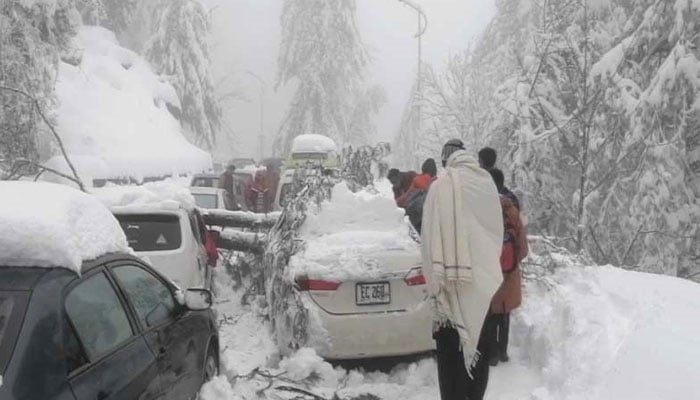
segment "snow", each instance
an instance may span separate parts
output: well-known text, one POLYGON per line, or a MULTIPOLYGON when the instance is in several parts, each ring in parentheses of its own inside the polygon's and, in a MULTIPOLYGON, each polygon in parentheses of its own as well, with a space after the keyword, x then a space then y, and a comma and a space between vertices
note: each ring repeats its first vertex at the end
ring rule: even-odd
MULTIPOLYGON (((612 267, 589 267, 567 254, 551 253, 556 266, 553 273, 526 281, 524 305, 512 315, 510 361, 492 368, 486 400, 612 400, 623 399, 646 400, 688 400, 700 392, 700 381, 692 378, 700 368, 700 321, 696 318, 700 303, 700 285, 671 277, 626 271, 612 267)), ((383 400, 422 400, 439 398, 435 359, 428 358, 397 365, 388 372, 369 372, 362 369, 344 369, 325 362, 312 349, 304 348, 281 360, 271 339, 272 333, 261 300, 248 307, 240 304, 240 292, 233 291, 227 276, 219 274, 216 282, 222 286, 216 306, 220 321, 234 321, 221 324, 221 344, 224 351, 222 375, 204 386, 201 393, 203 400, 219 400, 265 398, 292 399, 294 395, 275 390, 278 385, 301 387, 324 398, 348 399, 371 394, 383 400), (274 380, 255 374, 255 370, 278 378, 274 380)), ((526 267, 526 273, 533 274, 534 268, 526 267)))
MULTIPOLYGON (((112 178, 129 176, 139 180, 148 176, 162 176, 207 171, 212 167, 210 155, 188 142, 183 135, 180 123, 169 111, 168 106, 180 110, 180 103, 173 87, 161 80, 142 57, 120 46, 112 32, 99 27, 81 27, 74 40, 72 46, 83 55, 78 66, 60 62, 56 88, 58 101, 57 116, 57 129, 63 140, 67 151, 75 163, 80 176, 88 184, 95 178, 112 178)), ((64 172, 70 171, 62 157, 55 157, 46 162, 48 166, 64 172)), ((53 175, 45 174, 46 179, 59 179, 53 175)))
POLYGON ((379 267, 371 262, 371 255, 378 252, 390 250, 419 255, 419 247, 409 234, 410 228, 405 219, 404 210, 398 209, 387 185, 380 187, 385 190, 375 193, 365 190, 353 194, 345 182, 336 185, 333 189, 330 201, 325 201, 317 211, 309 214, 299 233, 305 244, 305 249, 291 258, 289 269, 291 276, 306 275, 312 277, 322 276, 326 278, 345 279, 361 276, 366 277, 382 273, 379 267))
POLYGON ((121 212, 151 210, 172 210, 183 209, 190 210, 196 207, 194 199, 188 188, 170 181, 146 183, 140 186, 119 186, 113 185, 97 189, 93 189, 93 193, 101 202, 112 210, 121 212))
POLYGON ((130 252, 124 233, 114 217, 106 207, 92 196, 66 186, 48 183, 20 182, 1 182, 0 187, 0 240, 0 266, 39 267, 63 267, 79 273, 83 261, 94 259, 108 253, 121 252, 130 252))
POLYGON ((336 143, 330 138, 326 136, 315 134, 303 134, 305 135, 300 135, 295 138, 292 145, 292 153, 321 153, 336 152, 337 148, 336 143))

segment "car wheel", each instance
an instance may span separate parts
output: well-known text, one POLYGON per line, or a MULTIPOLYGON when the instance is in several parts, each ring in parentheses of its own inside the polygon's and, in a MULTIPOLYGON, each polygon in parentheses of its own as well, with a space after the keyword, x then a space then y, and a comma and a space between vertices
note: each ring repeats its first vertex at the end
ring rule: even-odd
POLYGON ((218 356, 215 344, 211 343, 209 347, 205 361, 203 375, 203 383, 209 382, 211 380, 219 374, 219 369, 218 356))

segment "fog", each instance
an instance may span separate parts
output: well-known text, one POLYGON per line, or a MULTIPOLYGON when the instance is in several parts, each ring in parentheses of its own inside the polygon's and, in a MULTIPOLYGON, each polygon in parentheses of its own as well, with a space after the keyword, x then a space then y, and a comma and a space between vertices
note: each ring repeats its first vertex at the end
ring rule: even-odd
MULTIPOLYGON (((280 38, 280 18, 283 0, 205 0, 212 16, 211 55, 216 84, 224 92, 235 96, 223 103, 225 120, 224 131, 214 156, 224 160, 232 155, 259 157, 261 81, 264 118, 264 151, 267 155, 286 108, 287 102, 294 88, 290 85, 275 90, 277 67, 276 61, 280 38)), ((416 74, 417 58, 417 17, 415 11, 396 0, 357 0, 357 24, 372 61, 368 69, 368 83, 381 84, 387 92, 388 101, 381 111, 376 122, 379 130, 378 140, 391 140, 398 129, 403 109, 416 74)), ((494 0, 417 0, 428 16, 428 27, 423 39, 423 61, 438 67, 443 65, 451 53, 460 52, 484 28, 495 11, 494 0)))

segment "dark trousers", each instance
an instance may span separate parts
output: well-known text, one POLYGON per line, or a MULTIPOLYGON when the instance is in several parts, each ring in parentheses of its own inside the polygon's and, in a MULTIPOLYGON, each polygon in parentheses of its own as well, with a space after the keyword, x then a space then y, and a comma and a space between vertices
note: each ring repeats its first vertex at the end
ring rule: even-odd
POLYGON ((482 400, 487 387, 489 375, 489 342, 488 337, 489 325, 493 323, 493 318, 489 315, 484 323, 477 347, 480 354, 476 363, 471 366, 471 379, 466 368, 459 335, 456 329, 449 327, 440 328, 433 336, 436 342, 439 386, 442 400, 482 400))
POLYGON ((510 317, 509 313, 505 313, 503 314, 493 314, 488 317, 491 319, 489 326, 489 331, 488 335, 490 339, 490 346, 489 353, 491 366, 495 365, 500 361, 508 361, 508 356, 507 352, 509 335, 510 317))

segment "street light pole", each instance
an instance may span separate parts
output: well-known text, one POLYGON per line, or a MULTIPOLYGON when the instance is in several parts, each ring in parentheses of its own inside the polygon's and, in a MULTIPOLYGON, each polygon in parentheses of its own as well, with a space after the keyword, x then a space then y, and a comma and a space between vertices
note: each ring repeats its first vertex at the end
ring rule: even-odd
POLYGON ((264 155, 264 143, 265 139, 264 134, 264 96, 266 84, 265 80, 256 74, 248 70, 245 72, 255 78, 258 82, 260 87, 259 104, 260 109, 259 112, 259 156, 261 162, 264 155))
MULTIPOLYGON (((423 99, 422 82, 422 36, 426 33, 428 22, 427 16, 420 5, 416 4, 413 0, 397 0, 402 3, 412 8, 417 12, 418 22, 418 31, 415 36, 417 38, 418 46, 418 56, 417 75, 416 90, 417 94, 416 109, 416 130, 420 135, 422 122, 422 103, 423 99)), ((412 145, 414 151, 418 150, 414 142, 412 145)))

